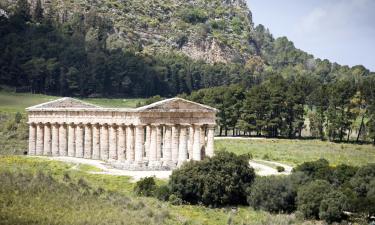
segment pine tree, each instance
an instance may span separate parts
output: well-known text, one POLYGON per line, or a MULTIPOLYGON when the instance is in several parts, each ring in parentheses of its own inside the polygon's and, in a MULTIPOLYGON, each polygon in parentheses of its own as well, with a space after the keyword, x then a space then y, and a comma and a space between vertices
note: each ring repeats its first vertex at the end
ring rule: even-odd
POLYGON ((40 23, 40 21, 41 23, 44 17, 43 14, 43 9, 41 4, 41 0, 37 0, 36 6, 34 12, 34 19, 35 21, 40 23))

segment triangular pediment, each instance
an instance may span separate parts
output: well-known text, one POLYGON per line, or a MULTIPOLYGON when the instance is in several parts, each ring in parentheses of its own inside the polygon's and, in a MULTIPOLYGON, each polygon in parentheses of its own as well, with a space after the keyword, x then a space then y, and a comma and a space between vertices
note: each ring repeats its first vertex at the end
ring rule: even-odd
POLYGON ((180 98, 170 98, 172 99, 168 99, 156 102, 152 104, 137 108, 138 111, 153 112, 153 111, 158 112, 172 112, 170 111, 177 112, 186 112, 190 111, 195 112, 214 112, 218 111, 216 109, 209 106, 190 101, 180 98))
POLYGON ((65 98, 61 98, 53 101, 48 102, 33 106, 27 109, 41 109, 48 108, 46 109, 55 108, 101 108, 101 107, 88 103, 82 101, 77 99, 66 97, 65 98))

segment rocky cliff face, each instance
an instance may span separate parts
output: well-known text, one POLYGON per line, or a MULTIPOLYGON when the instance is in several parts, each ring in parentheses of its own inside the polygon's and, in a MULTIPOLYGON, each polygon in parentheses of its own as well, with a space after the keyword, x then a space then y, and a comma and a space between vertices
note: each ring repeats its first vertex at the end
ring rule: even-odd
MULTIPOLYGON (((253 29, 252 15, 246 4, 245 0, 190 0, 186 1, 180 0, 153 0, 147 1, 137 0, 41 0, 45 14, 53 15, 55 19, 61 23, 67 23, 78 18, 83 18, 83 23, 95 25, 98 29, 88 28, 86 41, 99 36, 100 26, 105 27, 107 48, 115 49, 119 48, 126 49, 131 47, 137 51, 147 53, 166 51, 179 51, 196 60, 204 60, 210 63, 220 62, 245 61, 257 52, 249 45, 253 29)), ((3 7, 6 11, 10 9, 15 0, 7 0, 11 3, 3 7)), ((33 10, 39 0, 29 0, 33 10)))

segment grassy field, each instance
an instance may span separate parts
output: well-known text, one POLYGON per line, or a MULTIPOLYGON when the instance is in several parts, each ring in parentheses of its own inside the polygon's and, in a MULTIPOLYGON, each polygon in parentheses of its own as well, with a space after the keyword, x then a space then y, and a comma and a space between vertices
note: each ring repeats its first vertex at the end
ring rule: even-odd
POLYGON ((244 154, 251 153, 255 159, 263 159, 281 162, 292 165, 296 165, 304 162, 316 160, 322 158, 329 160, 332 165, 337 165, 343 163, 353 165, 363 165, 371 162, 375 162, 375 147, 369 144, 359 145, 354 144, 338 143, 316 140, 298 140, 276 139, 257 139, 241 140, 225 139, 223 140, 215 140, 215 148, 217 151, 225 149, 225 150, 239 154, 244 154))
MULTIPOLYGON (((60 97, 37 94, 17 93, 1 91, 0 94, 0 112, 6 112, 10 113, 21 112, 21 113, 25 112, 25 108, 35 105, 57 99, 60 97)), ((81 100, 94 104, 101 106, 108 107, 128 107, 132 108, 136 107, 137 103, 145 100, 143 99, 117 99, 95 98, 85 98, 81 100)))
MULTIPOLYGON (((132 191, 134 184, 130 182, 128 177, 89 174, 91 167, 85 166, 72 169, 73 165, 44 159, 19 156, 0 156, 0 207, 0 224, 192 224, 196 225, 203 224, 211 225, 234 224, 301 224, 300 220, 296 219, 294 215, 274 215, 261 211, 255 211, 248 207, 243 206, 234 211, 230 208, 211 208, 188 205, 174 206, 167 202, 161 202, 154 198, 136 197, 132 191)), ((313 224, 312 221, 305 224, 313 224)))

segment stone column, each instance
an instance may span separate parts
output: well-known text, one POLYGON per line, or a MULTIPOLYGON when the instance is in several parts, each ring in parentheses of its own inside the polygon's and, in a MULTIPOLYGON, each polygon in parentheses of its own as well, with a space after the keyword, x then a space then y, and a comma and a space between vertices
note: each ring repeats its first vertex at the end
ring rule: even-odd
POLYGON ((171 148, 172 154, 172 162, 176 165, 177 165, 178 159, 178 154, 179 136, 179 125, 176 125, 172 126, 172 144, 171 148))
POLYGON ((92 126, 89 124, 85 124, 84 129, 85 129, 84 138, 84 158, 89 159, 93 158, 92 157, 92 126))
POLYGON ((101 160, 107 160, 109 155, 108 137, 108 128, 107 124, 103 124, 101 127, 100 138, 100 156, 101 160))
POLYGON ((193 151, 194 135, 194 127, 195 126, 191 125, 189 127, 189 134, 188 149, 189 159, 190 161, 193 157, 193 151))
POLYGON ((215 125, 208 125, 207 130, 208 128, 207 133, 207 139, 206 152, 206 156, 211 157, 214 155, 214 129, 215 125))
POLYGON ((28 154, 31 155, 36 155, 36 129, 37 129, 35 124, 34 123, 30 123, 29 126, 29 141, 28 154))
POLYGON ((52 156, 59 156, 59 124, 55 123, 53 124, 52 125, 52 156))
POLYGON ((109 126, 109 159, 116 160, 117 160, 117 131, 116 124, 113 124, 109 126))
POLYGON ((42 123, 38 123, 40 124, 37 124, 37 128, 36 143, 36 155, 41 155, 43 154, 44 144, 44 125, 42 123))
POLYGON ((62 156, 66 156, 68 155, 67 148, 67 130, 66 123, 65 125, 64 123, 60 125, 59 130, 59 155, 62 156))
POLYGON ((200 143, 201 155, 201 159, 204 158, 205 148, 206 147, 205 144, 206 140, 205 142, 205 126, 203 125, 201 126, 200 135, 200 143))
POLYGON ((48 123, 44 125, 44 142, 43 147, 44 145, 43 154, 44 155, 51 155, 51 125, 48 123))
POLYGON ((126 131, 124 126, 122 125, 121 124, 118 128, 118 136, 117 141, 118 139, 117 148, 117 156, 119 161, 125 161, 126 142, 126 131))
POLYGON ((77 125, 76 130, 76 148, 75 157, 83 158, 84 154, 84 141, 83 143, 84 135, 84 125, 81 123, 77 125))
POLYGON ((145 145, 145 157, 148 158, 149 156, 150 147, 151 139, 151 126, 149 125, 146 126, 145 145))
POLYGON ((178 153, 178 166, 181 166, 187 159, 187 127, 185 126, 181 126, 180 129, 179 150, 178 153))
POLYGON ((100 159, 100 125, 98 124, 94 124, 92 127, 93 136, 92 140, 93 144, 92 153, 92 159, 100 159))
POLYGON ((75 125, 72 123, 71 122, 68 126, 68 156, 70 157, 74 157, 75 155, 75 125))
POLYGON ((151 125, 150 128, 151 128, 150 137, 149 155, 148 159, 149 161, 149 166, 153 167, 157 166, 157 125, 151 125))
POLYGON ((143 159, 144 137, 144 125, 136 125, 135 128, 135 156, 134 158, 135 164, 140 165, 143 163, 143 159))
POLYGON ((161 157, 161 151, 162 149, 161 150, 162 145, 161 147, 162 141, 162 126, 160 125, 158 125, 156 129, 157 131, 156 149, 156 157, 157 161, 160 161, 161 157))
POLYGON ((193 150, 193 155, 192 159, 195 160, 201 160, 201 156, 200 139, 200 132, 201 130, 200 125, 198 125, 194 124, 194 133, 193 150))
POLYGON ((126 129, 127 129, 126 134, 126 161, 130 162, 129 163, 134 161, 134 146, 135 142, 134 131, 134 127, 132 125, 128 125, 126 129))
POLYGON ((172 164, 172 155, 171 151, 172 133, 172 129, 171 125, 165 125, 165 134, 163 148, 163 165, 166 166, 171 166, 172 164))

